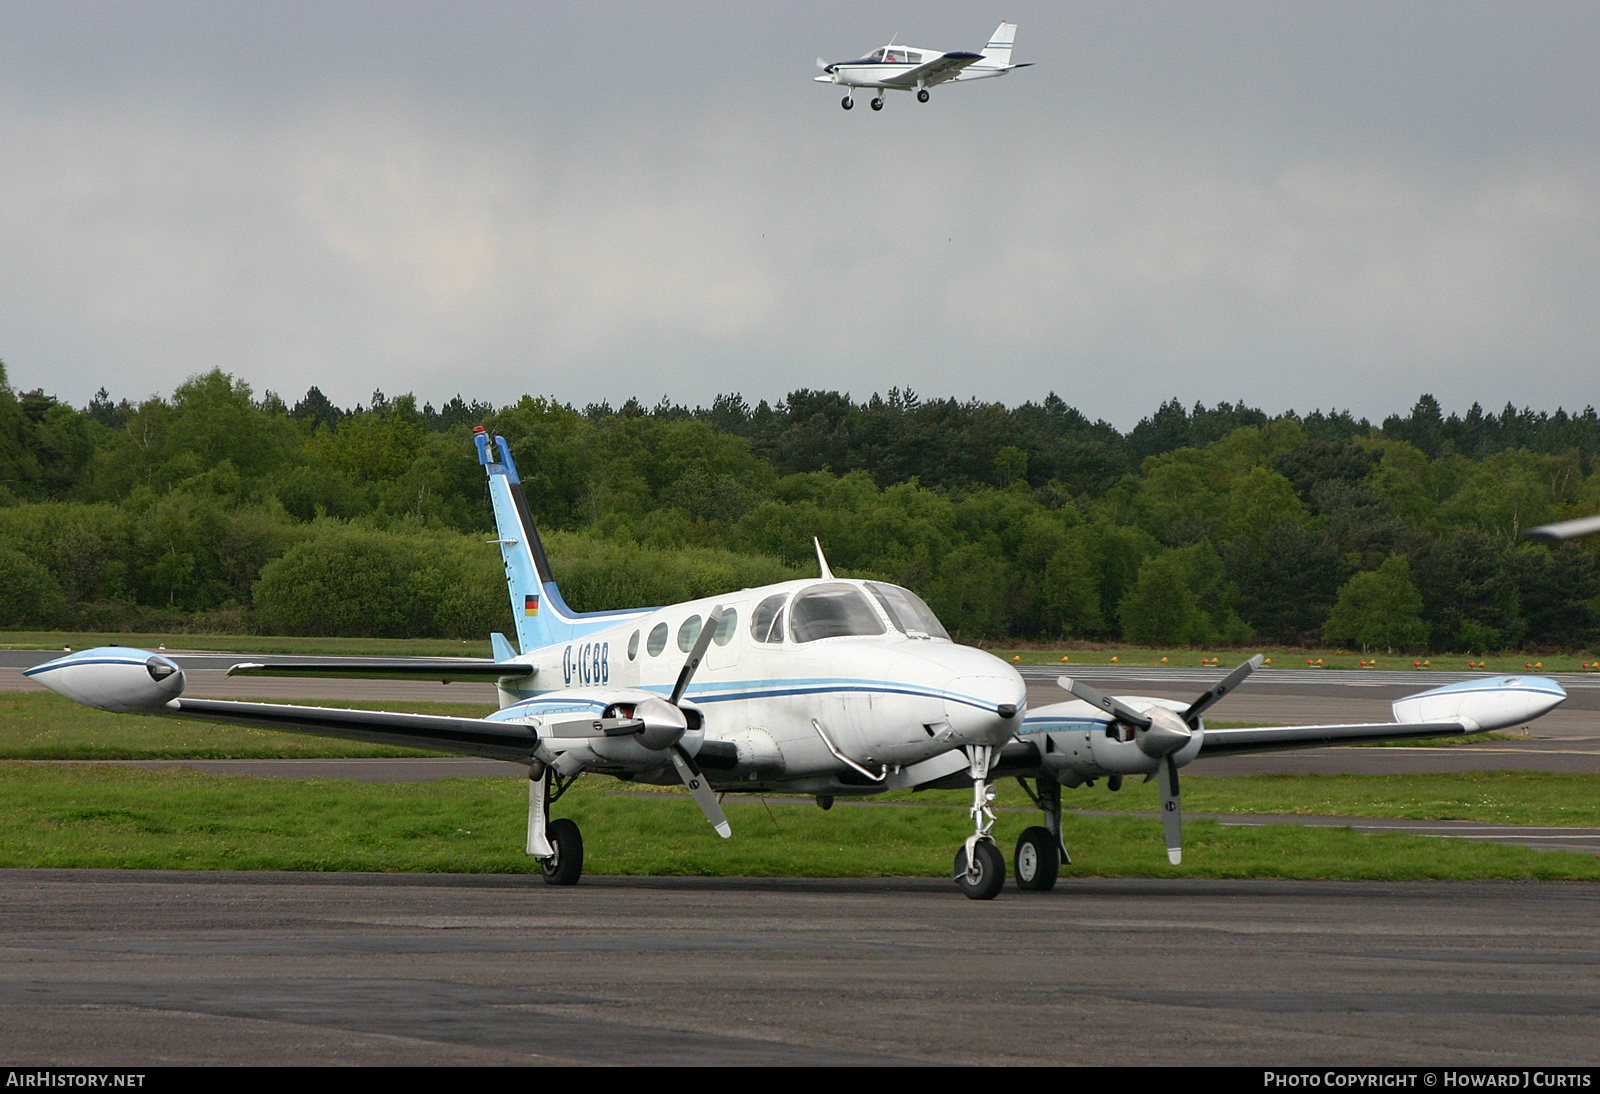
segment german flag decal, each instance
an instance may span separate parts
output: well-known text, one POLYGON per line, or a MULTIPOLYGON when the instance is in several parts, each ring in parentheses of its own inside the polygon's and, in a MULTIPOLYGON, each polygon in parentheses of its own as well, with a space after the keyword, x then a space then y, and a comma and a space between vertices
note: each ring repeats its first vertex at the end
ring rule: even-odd
POLYGON ((529 594, 525 596, 525 603, 524 614, 528 617, 537 617, 539 609, 539 597, 535 594, 529 594))

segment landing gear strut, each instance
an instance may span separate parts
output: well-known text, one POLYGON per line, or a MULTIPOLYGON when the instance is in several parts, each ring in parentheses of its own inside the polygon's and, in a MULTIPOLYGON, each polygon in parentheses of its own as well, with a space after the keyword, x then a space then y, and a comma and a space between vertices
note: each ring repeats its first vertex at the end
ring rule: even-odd
POLYGON ((579 825, 568 819, 548 820, 549 807, 576 781, 577 774, 564 779, 536 759, 529 768, 529 810, 526 853, 540 861, 542 875, 548 885, 575 885, 581 877, 583 862, 583 843, 579 825))
POLYGON ((1060 784, 1056 779, 1046 776, 1037 779, 1037 794, 1022 778, 1017 780, 1043 812, 1045 825, 1027 828, 1018 839, 1014 857, 1015 872, 1018 888, 1027 891, 1050 891, 1058 879, 1060 865, 1070 862, 1070 857, 1062 846, 1060 784))
POLYGON ((969 767, 973 780, 973 804, 971 808, 975 833, 967 839, 955 857, 954 878, 961 891, 972 900, 992 900, 1002 889, 1005 879, 1005 865, 1003 856, 990 835, 996 819, 991 805, 997 793, 988 781, 988 772, 995 750, 993 746, 974 745, 968 747, 969 767))

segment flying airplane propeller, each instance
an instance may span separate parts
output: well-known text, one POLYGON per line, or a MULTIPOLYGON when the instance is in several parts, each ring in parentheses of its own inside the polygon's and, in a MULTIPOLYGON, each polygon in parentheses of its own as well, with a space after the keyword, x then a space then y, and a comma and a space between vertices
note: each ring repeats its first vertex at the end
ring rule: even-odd
POLYGON ((1065 676, 1058 677, 1057 684, 1076 697, 1097 707, 1135 731, 1135 743, 1141 752, 1159 762, 1158 777, 1165 839, 1170 864, 1179 865, 1182 855, 1182 832, 1181 795, 1175 755, 1192 742, 1203 712, 1237 687, 1264 661, 1262 655, 1256 655, 1231 672, 1228 676, 1205 692, 1181 714, 1158 705, 1141 714, 1120 700, 1102 693, 1093 687, 1065 676))

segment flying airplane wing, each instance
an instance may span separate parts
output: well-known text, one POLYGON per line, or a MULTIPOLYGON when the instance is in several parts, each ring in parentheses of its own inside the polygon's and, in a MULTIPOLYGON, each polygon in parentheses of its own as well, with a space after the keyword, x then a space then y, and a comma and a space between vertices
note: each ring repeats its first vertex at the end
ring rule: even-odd
POLYGON ((966 52, 946 53, 899 76, 882 80, 883 85, 909 88, 934 86, 955 78, 966 67, 983 59, 981 54, 966 52))

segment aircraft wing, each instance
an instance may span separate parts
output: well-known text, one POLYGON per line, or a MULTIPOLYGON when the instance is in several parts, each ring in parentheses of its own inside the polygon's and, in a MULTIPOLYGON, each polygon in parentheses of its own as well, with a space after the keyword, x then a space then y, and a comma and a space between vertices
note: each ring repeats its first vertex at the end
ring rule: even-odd
POLYGON ((1353 724, 1347 725, 1295 726, 1204 729, 1198 757, 1312 748, 1333 745, 1467 735, 1481 730, 1458 721, 1353 724))
POLYGON ((166 716, 318 735, 375 743, 427 749, 527 763, 541 740, 535 728, 522 723, 390 712, 311 707, 190 698, 176 698, 154 713, 166 716))
POLYGON ((453 752, 466 755, 528 763, 542 740, 629 736, 638 732, 642 723, 631 719, 582 717, 537 727, 519 722, 336 708, 325 708, 178 697, 154 713, 166 716, 402 746, 453 752))
POLYGON ((981 54, 966 52, 946 53, 899 76, 882 80, 883 85, 908 88, 923 86, 931 87, 955 78, 965 68, 983 58, 981 54))
POLYGON ((453 658, 403 658, 390 661, 373 660, 347 663, 331 662, 281 662, 269 664, 245 662, 233 665, 226 673, 230 676, 246 676, 353 679, 421 680, 448 683, 454 681, 494 682, 503 679, 527 679, 535 674, 535 666, 518 663, 501 663, 453 658))

